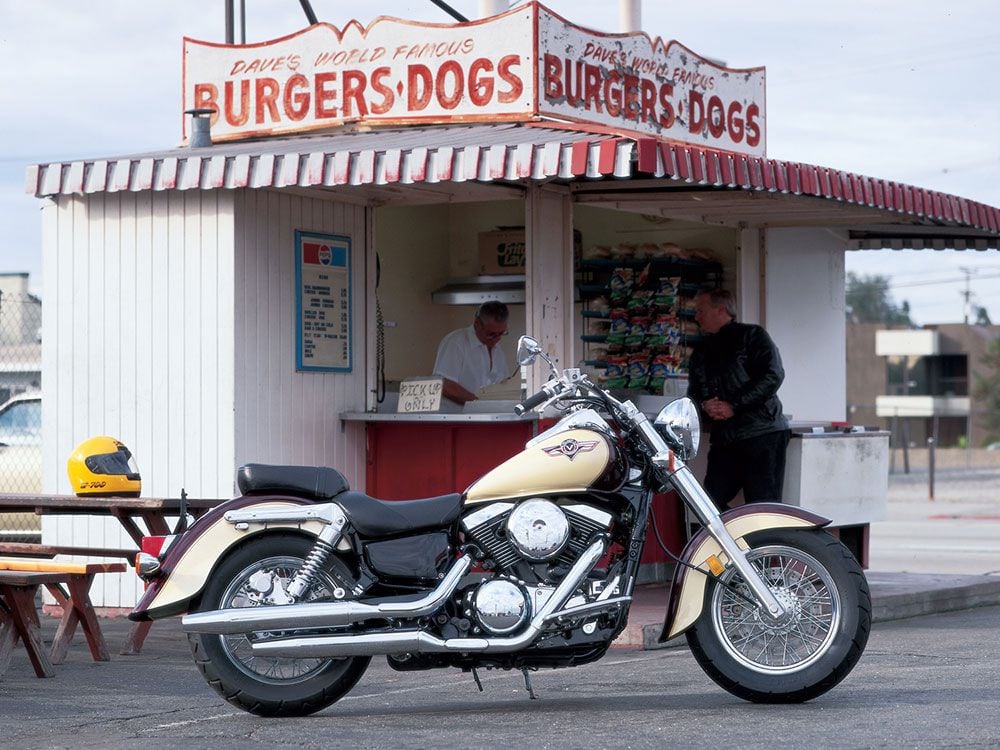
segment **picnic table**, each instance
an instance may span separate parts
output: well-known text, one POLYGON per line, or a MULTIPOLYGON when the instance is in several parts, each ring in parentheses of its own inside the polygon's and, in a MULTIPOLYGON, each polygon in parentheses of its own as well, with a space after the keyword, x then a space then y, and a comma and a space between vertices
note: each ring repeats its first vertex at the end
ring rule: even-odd
POLYGON ((82 627, 94 661, 108 661, 110 656, 89 596, 89 590, 95 576, 100 573, 123 572, 127 567, 122 563, 70 563, 22 558, 0 559, 0 676, 9 665, 13 649, 18 640, 22 641, 37 677, 49 677, 54 674, 53 665, 63 662, 78 624, 82 627), (40 626, 35 600, 38 588, 44 585, 61 606, 63 613, 49 652, 45 651, 40 632, 40 626))
MULTIPOLYGON (((92 557, 121 557, 131 561, 140 549, 143 536, 154 535, 168 535, 172 533, 167 521, 168 516, 178 516, 182 510, 197 518, 224 500, 216 498, 186 498, 112 497, 79 497, 75 495, 29 495, 0 493, 0 513, 19 513, 32 512, 38 515, 83 515, 115 518, 135 543, 132 549, 36 544, 20 542, 0 542, 0 555, 52 558, 57 555, 74 555, 92 557), (149 531, 141 529, 140 520, 149 531)), ((152 622, 134 623, 121 650, 122 654, 138 654, 152 622)), ((119 563, 121 570, 125 567, 119 563)))
POLYGON ((197 517, 224 501, 220 499, 120 497, 79 497, 75 495, 28 495, 0 493, 0 513, 33 512, 38 515, 90 515, 115 517, 135 543, 137 551, 141 544, 142 537, 148 535, 166 535, 172 533, 165 518, 178 514, 183 504, 188 514, 197 517), (149 533, 143 531, 138 524, 139 520, 144 521, 149 533))

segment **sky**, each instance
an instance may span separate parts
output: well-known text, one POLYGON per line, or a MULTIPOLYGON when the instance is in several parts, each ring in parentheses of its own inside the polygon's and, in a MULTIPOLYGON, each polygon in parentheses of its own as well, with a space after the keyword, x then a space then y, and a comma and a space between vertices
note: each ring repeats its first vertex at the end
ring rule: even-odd
MULTIPOLYGON (((642 12, 642 29, 735 67, 767 67, 767 156, 837 168, 953 194, 1000 207, 1000 45, 1000 3, 995 0, 839 0, 834 4, 792 0, 714 0, 710 4, 645 0, 642 12)), ((42 295, 40 201, 24 192, 25 168, 32 163, 122 155, 173 147, 181 141, 182 37, 223 42, 225 4, 220 0, 87 0, 0 0, 0 268, 0 272, 29 272, 32 292, 42 295)), ((924 251, 856 251, 847 254, 848 272, 889 276, 894 301, 908 301, 917 324, 962 322, 967 282, 973 304, 985 307, 994 323, 1000 323, 1000 252, 924 251)), ((311 0, 319 20, 339 25, 352 17, 366 23, 379 14, 446 23, 451 19, 429 0, 370 0, 364 3, 335 0, 311 0)), ((308 26, 299 0, 246 0, 248 43, 275 38, 308 26)), ((618 6, 614 0, 548 0, 543 4, 576 23, 603 31, 618 31, 618 6)), ((453 0, 452 6, 469 18, 478 15, 478 0, 453 0)))

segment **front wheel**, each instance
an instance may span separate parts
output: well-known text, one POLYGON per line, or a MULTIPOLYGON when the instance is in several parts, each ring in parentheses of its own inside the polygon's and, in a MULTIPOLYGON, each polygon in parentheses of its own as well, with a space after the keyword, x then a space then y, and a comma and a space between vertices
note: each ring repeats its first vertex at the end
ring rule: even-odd
MULTIPOLYGON (((228 701, 242 709, 263 716, 304 716, 324 708, 346 694, 363 675, 370 661, 370 656, 331 659, 270 657, 254 656, 247 635, 189 634, 189 640, 196 663, 210 685, 228 701)), ((282 600, 288 583, 308 555, 313 542, 301 536, 281 534, 266 534, 249 541, 225 558, 210 578, 196 611, 276 604, 282 600)), ((329 572, 321 571, 301 601, 331 598, 338 584, 329 572)), ((343 574, 340 580, 350 580, 349 570, 335 556, 328 564, 343 574)), ((264 632, 255 637, 268 637, 264 632)))
POLYGON ((871 609, 869 588, 861 567, 845 547, 825 531, 768 530, 748 536, 748 558, 788 612, 776 621, 751 603, 753 596, 740 575, 729 567, 720 582, 712 580, 707 587, 705 607, 696 624, 686 633, 690 647, 701 667, 718 684, 740 698, 759 703, 791 703, 807 701, 830 690, 852 670, 864 650, 870 630, 871 609))

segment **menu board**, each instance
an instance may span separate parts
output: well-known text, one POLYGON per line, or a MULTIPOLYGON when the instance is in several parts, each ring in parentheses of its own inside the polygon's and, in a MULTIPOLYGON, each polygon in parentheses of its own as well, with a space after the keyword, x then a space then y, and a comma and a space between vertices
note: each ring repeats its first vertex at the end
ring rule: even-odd
POLYGON ((312 233, 296 230, 295 236, 296 266, 296 370, 301 371, 348 371, 352 370, 351 311, 352 307, 350 275, 351 241, 350 237, 312 233))

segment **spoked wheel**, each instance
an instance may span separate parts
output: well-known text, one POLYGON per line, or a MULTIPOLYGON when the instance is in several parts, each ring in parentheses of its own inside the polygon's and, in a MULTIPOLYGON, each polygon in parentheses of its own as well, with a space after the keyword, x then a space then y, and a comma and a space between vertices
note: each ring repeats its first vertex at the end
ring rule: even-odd
MULTIPOLYGON (((264 716, 302 716, 320 710, 342 697, 357 683, 369 664, 370 656, 332 659, 258 656, 252 653, 250 638, 245 634, 227 635, 190 634, 189 639, 196 662, 209 684, 229 702, 247 711, 264 716)), ((197 611, 263 606, 287 603, 285 588, 308 554, 312 543, 303 537, 288 535, 265 535, 244 545, 227 558, 213 574, 201 598, 197 611)), ((338 584, 331 574, 322 570, 300 601, 331 598, 338 584)), ((350 580, 349 572, 338 559, 331 558, 330 565, 342 568, 343 580, 350 580)), ((254 634, 256 639, 289 635, 289 631, 254 634)))
POLYGON ((787 612, 775 619, 751 602, 754 597, 740 575, 730 568, 722 577, 724 584, 712 580, 706 593, 706 606, 697 623, 687 634, 690 647, 700 665, 718 684, 739 697, 762 703, 785 703, 806 701, 831 689, 850 672, 864 651, 870 628, 870 597, 867 582, 858 563, 842 544, 824 531, 764 531, 749 537, 751 561, 787 612))

